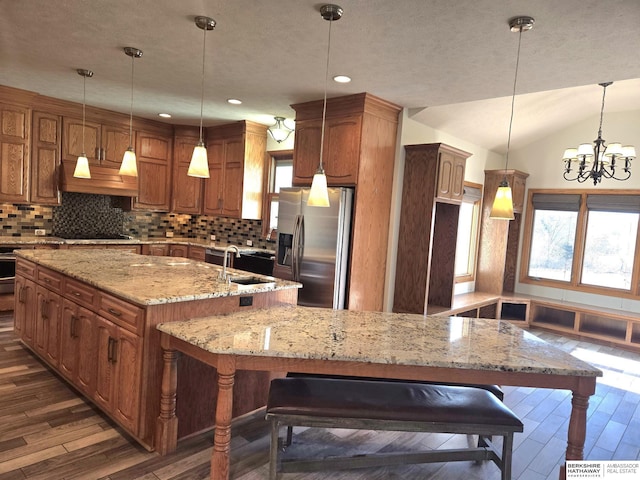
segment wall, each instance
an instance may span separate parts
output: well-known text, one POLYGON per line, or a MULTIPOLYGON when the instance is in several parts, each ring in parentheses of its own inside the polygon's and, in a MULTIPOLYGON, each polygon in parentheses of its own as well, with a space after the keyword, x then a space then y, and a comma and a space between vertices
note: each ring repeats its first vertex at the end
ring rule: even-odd
MULTIPOLYGON (((530 173, 527 182, 527 188, 596 189, 640 189, 640 163, 637 159, 632 162, 632 177, 626 181, 604 180, 596 186, 589 182, 581 183, 564 181, 562 155, 565 149, 594 140, 597 136, 599 117, 597 115, 547 137, 512 151, 509 161, 513 168, 530 173)), ((640 301, 637 301, 602 295, 587 294, 570 290, 544 287, 516 282, 515 292, 590 305, 640 313, 640 301)), ((637 151, 640 152, 640 111, 628 111, 630 112, 605 113, 602 136, 610 143, 615 141, 636 146, 637 151)), ((518 266, 520 271, 520 253, 519 251, 518 266)), ((520 238, 520 249, 523 244, 520 238)))

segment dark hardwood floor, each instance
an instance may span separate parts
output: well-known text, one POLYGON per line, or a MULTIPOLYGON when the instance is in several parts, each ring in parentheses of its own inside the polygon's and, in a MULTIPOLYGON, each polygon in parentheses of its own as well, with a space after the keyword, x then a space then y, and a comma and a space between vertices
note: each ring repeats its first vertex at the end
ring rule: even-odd
MULTIPOLYGON (((211 432, 181 442, 176 453, 164 457, 148 452, 127 438, 121 430, 28 352, 14 335, 11 315, 0 315, 0 480, 28 479, 33 480, 107 479, 114 480, 191 480, 208 478, 212 441, 211 432)), ((596 365, 605 372, 590 403, 585 458, 595 460, 622 459, 640 459, 640 354, 565 338, 545 332, 533 332, 544 339, 596 365)), ((563 461, 570 404, 569 391, 505 387, 505 402, 524 420, 525 432, 516 436, 514 450, 514 479, 524 480, 558 479, 558 467, 563 461)), ((458 435, 310 429, 296 429, 294 444, 287 454, 313 455, 400 449, 417 449, 462 446, 466 445, 466 438, 458 435)), ((500 479, 497 468, 488 462, 479 466, 469 461, 323 473, 282 475, 283 480, 461 479, 482 480, 500 479)), ((268 429, 261 415, 255 415, 241 424, 234 425, 232 436, 232 479, 263 480, 268 478, 268 429)))

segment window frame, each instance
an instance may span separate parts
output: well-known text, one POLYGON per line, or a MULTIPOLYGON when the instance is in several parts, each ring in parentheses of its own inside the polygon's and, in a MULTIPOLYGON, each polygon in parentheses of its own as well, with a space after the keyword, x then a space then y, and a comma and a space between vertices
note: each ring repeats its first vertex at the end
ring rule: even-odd
POLYGON ((607 287, 582 283, 582 273, 588 224, 588 217, 587 196, 600 195, 617 195, 621 196, 632 195, 636 196, 640 195, 640 190, 615 189, 596 190, 568 189, 529 189, 528 193, 521 253, 519 279, 520 283, 571 290, 592 294, 597 294, 623 298, 638 299, 640 295, 640 221, 636 235, 636 246, 632 269, 631 286, 629 290, 611 287, 607 287), (532 197, 536 194, 580 195, 580 206, 578 214, 574 244, 574 251, 570 281, 566 281, 532 277, 528 275, 531 256, 531 248, 535 210, 532 197))
MULTIPOLYGON (((279 199, 279 194, 274 193, 275 172, 277 161, 288 161, 293 162, 294 150, 278 150, 267 152, 266 164, 264 169, 265 173, 263 180, 263 197, 262 220, 262 237, 266 239, 270 232, 269 223, 271 215, 271 205, 273 201, 279 199)), ((277 237, 277 229, 272 229, 270 238, 273 242, 277 237)))
MULTIPOLYGON (((475 281, 476 277, 479 252, 480 231, 482 212, 482 203, 484 191, 484 185, 464 180, 463 186, 471 187, 480 190, 480 197, 473 203, 474 207, 472 233, 472 237, 471 239, 474 244, 469 246, 470 250, 473 249, 473 258, 470 262, 471 271, 464 274, 456 275, 454 273, 454 282, 455 284, 475 281)), ((463 196, 463 204, 464 202, 464 194, 463 196)))

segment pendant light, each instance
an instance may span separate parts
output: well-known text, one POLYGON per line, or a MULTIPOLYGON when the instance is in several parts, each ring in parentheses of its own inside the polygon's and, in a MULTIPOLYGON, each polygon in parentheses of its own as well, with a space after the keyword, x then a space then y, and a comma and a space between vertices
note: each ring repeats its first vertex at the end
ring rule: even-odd
POLYGON ((204 93, 205 69, 206 34, 207 30, 213 30, 216 24, 212 18, 204 16, 197 16, 195 19, 196 26, 204 31, 203 40, 203 46, 201 88, 201 106, 200 119, 199 140, 194 149, 187 174, 189 176, 203 178, 210 178, 209 171, 207 153, 205 145, 203 141, 203 115, 204 93))
POLYGON ((321 130, 320 153, 319 166, 313 178, 312 184, 307 203, 308 206, 325 207, 330 207, 327 188, 327 181, 323 166, 324 137, 327 99, 327 87, 329 72, 329 66, 331 39, 331 25, 333 21, 338 20, 342 17, 343 10, 340 6, 332 4, 322 5, 320 11, 322 18, 329 21, 329 28, 327 52, 326 69, 324 90, 323 109, 321 130))
POLYGON ((138 177, 135 152, 133 147, 132 126, 133 97, 134 73, 134 64, 135 58, 140 58, 144 52, 134 47, 125 47, 124 50, 125 54, 131 57, 131 91, 129 137, 129 147, 124 153, 122 163, 118 173, 121 175, 133 176, 138 177))
POLYGON ((508 164, 514 109, 519 62, 521 41, 522 33, 532 29, 535 21, 532 17, 526 16, 520 17, 515 17, 509 20, 510 31, 519 33, 517 56, 513 87, 511 107, 507 146, 504 173, 504 177, 498 187, 490 214, 490 218, 495 219, 514 220, 512 192, 507 180, 506 175, 508 164))
POLYGON ((285 118, 280 116, 275 116, 274 119, 276 123, 267 129, 271 136, 276 142, 281 143, 285 141, 294 130, 290 128, 285 124, 285 118))
POLYGON ((90 179, 91 178, 88 160, 85 151, 85 133, 86 87, 86 77, 91 78, 93 75, 93 71, 84 69, 78 69, 77 73, 83 77, 83 103, 82 116, 83 114, 82 123, 82 154, 78 157, 74 171, 73 177, 90 179))

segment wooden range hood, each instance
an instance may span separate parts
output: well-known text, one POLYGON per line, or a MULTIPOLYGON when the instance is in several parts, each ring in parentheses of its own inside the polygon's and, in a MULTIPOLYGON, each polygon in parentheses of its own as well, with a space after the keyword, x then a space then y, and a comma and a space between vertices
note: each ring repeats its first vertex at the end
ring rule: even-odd
POLYGON ((119 175, 118 169, 91 165, 90 168, 92 178, 88 179, 73 177, 75 165, 63 161, 61 164, 61 175, 60 190, 64 192, 71 192, 108 195, 134 197, 138 196, 138 177, 119 175))

